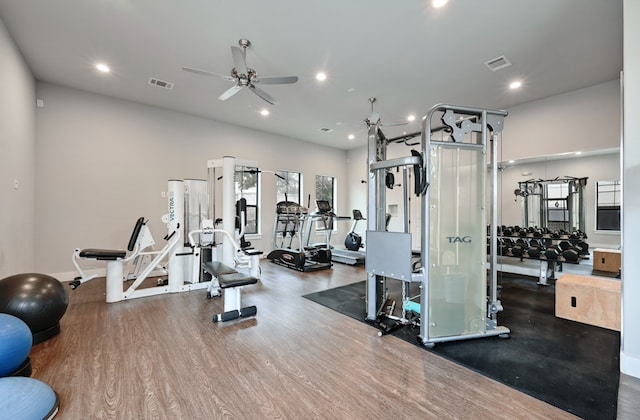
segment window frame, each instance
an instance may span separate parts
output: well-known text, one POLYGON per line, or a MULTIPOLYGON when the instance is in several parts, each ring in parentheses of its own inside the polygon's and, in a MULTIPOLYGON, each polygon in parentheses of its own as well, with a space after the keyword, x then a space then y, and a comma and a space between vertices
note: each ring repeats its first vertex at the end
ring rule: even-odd
POLYGON ((303 189, 303 175, 301 172, 284 170, 275 170, 276 178, 276 202, 285 201, 290 201, 295 202, 302 205, 303 189), (298 196, 292 197, 289 190, 290 185, 290 175, 297 175, 297 184, 298 188, 297 195, 298 196), (287 189, 286 193, 281 191, 280 187, 283 183, 286 185, 287 189), (284 181, 281 177, 285 177, 284 181), (282 194, 282 197, 279 195, 282 194))
POLYGON ((597 233, 609 233, 613 234, 621 232, 622 190, 622 184, 620 180, 605 180, 601 181, 596 181, 595 202, 594 228, 597 233), (601 210, 605 211, 606 210, 617 212, 617 228, 602 228, 600 222, 601 210), (606 193, 610 193, 613 194, 613 202, 608 205, 601 205, 601 195, 606 193), (613 190, 601 191, 602 186, 612 186, 613 190))
MULTIPOLYGON (((320 175, 316 174, 314 179, 315 181, 314 186, 315 192, 315 200, 327 200, 330 204, 333 211, 335 213, 337 202, 337 177, 330 175, 320 175), (319 184, 319 178, 322 178, 321 182, 325 179, 331 179, 331 195, 330 199, 325 198, 325 196, 320 195, 318 190, 319 184)), ((322 234, 325 230, 324 225, 317 220, 314 227, 317 234, 322 234)), ((333 232, 337 231, 337 223, 334 222, 330 228, 330 230, 333 232)))
MULTIPOLYGON (((256 237, 261 235, 261 215, 260 211, 261 203, 261 188, 262 180, 260 168, 256 167, 242 166, 238 165, 234 170, 234 195, 236 203, 241 198, 247 199, 247 224, 245 234, 248 237, 256 237), (244 188, 243 182, 239 182, 238 177, 247 172, 251 175, 255 175, 255 187, 244 188), (255 211, 255 231, 249 229, 250 224, 249 221, 250 219, 248 215, 255 211), (249 201, 247 194, 251 188, 255 188, 255 203, 249 201)), ((248 193, 249 197, 254 193, 248 193)))
POLYGON ((569 192, 569 186, 566 182, 550 183, 545 185, 544 207, 545 215, 547 222, 560 223, 566 224, 569 223, 569 209, 567 199, 569 192), (562 212, 562 218, 552 217, 553 214, 562 212), (552 195, 551 192, 557 192, 558 195, 552 195), (550 203, 554 203, 555 201, 556 205, 550 205, 550 203))

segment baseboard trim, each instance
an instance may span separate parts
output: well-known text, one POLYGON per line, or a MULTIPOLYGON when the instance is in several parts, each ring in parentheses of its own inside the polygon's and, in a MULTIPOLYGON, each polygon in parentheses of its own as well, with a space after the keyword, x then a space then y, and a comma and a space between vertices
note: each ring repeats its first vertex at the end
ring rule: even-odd
POLYGON ((620 369, 621 373, 638 378, 640 378, 640 359, 633 357, 627 356, 624 352, 620 352, 620 369))

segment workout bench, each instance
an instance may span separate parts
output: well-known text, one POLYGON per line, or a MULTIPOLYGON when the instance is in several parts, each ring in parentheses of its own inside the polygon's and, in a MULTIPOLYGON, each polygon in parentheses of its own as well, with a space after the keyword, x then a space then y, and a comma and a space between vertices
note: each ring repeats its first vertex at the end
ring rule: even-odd
POLYGON ((97 249, 93 248, 85 249, 75 249, 72 258, 72 262, 80 276, 76 277, 69 284, 72 290, 84 283, 97 277, 97 274, 86 276, 78 263, 79 260, 89 260, 106 261, 107 265, 106 269, 107 285, 107 302, 117 301, 122 299, 117 292, 117 287, 115 293, 111 290, 109 285, 121 283, 124 275, 124 264, 138 255, 145 248, 153 244, 153 240, 144 235, 147 233, 142 231, 145 226, 144 217, 139 217, 136 222, 128 243, 127 250, 97 249), (127 257, 127 251, 131 252, 131 256, 127 257))
MULTIPOLYGON (((240 272, 220 262, 214 261, 201 264, 203 269, 210 274, 217 280, 219 288, 223 291, 224 312, 214 315, 212 321, 215 322, 223 322, 241 318, 255 316, 257 312, 257 306, 252 306, 242 307, 241 302, 241 289, 245 286, 257 283, 258 279, 251 275, 240 272)), ((208 297, 213 296, 210 290, 208 297)))

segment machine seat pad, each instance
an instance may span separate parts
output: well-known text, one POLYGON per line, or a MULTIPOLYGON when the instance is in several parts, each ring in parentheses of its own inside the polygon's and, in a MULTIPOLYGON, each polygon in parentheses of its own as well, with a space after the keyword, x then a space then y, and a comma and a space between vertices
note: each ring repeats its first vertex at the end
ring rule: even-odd
POLYGON ((126 251, 122 250, 95 249, 84 249, 80 251, 79 256, 83 258, 93 259, 100 260, 113 260, 124 259, 126 255, 126 251))
POLYGON ((218 261, 211 261, 202 263, 202 268, 207 272, 215 277, 221 276, 219 275, 236 273, 237 271, 231 267, 228 266, 218 261))
POLYGON ((225 274, 218 276, 218 279, 221 289, 238 287, 257 283, 258 279, 244 273, 239 273, 235 273, 225 274))
POLYGON ((252 249, 247 249, 242 251, 249 256, 258 255, 262 255, 263 253, 263 251, 262 250, 252 249))

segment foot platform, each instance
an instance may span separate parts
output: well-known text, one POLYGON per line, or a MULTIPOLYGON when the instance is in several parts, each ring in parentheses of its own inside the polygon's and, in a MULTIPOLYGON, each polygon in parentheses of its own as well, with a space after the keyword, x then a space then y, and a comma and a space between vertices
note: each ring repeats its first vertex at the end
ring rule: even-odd
POLYGON ((257 306, 249 306, 243 308, 239 310, 233 310, 214 315, 212 320, 214 323, 219 322, 224 322, 240 318, 245 318, 255 316, 257 312, 257 306))

